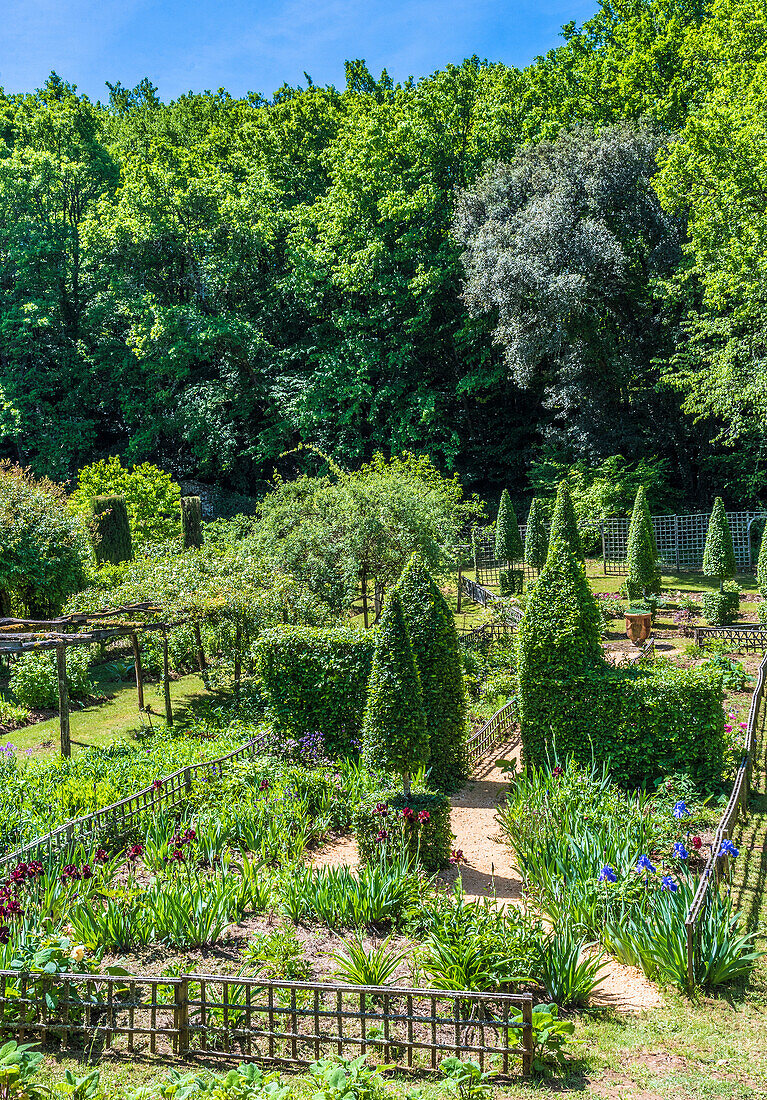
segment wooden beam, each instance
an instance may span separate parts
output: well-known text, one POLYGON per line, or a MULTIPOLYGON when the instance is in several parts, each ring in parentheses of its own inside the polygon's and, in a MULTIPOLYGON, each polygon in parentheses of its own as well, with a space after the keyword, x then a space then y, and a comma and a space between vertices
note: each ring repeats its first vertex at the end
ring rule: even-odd
POLYGON ((64 643, 58 645, 56 649, 57 663, 58 686, 61 753, 63 757, 71 757, 68 685, 66 671, 66 649, 64 643))
POLYGON ((131 640, 134 663, 134 669, 139 711, 143 714, 144 710, 143 676, 142 671, 141 658, 137 633, 132 633, 131 640))
POLYGON ((164 699, 166 722, 166 726, 173 726, 173 714, 171 701, 170 688, 168 642, 167 628, 162 631, 163 645, 163 679, 164 699))

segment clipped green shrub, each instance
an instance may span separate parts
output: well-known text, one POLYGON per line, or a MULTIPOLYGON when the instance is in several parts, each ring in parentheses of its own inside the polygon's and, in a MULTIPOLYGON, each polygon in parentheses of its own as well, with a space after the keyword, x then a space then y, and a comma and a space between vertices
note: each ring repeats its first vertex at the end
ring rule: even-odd
POLYGON ((416 552, 410 559, 396 585, 419 675, 429 741, 430 785, 439 790, 452 790, 457 788, 468 774, 465 739, 467 717, 461 658, 454 615, 435 582, 422 556, 416 552))
POLYGON ((558 489, 551 524, 549 542, 549 550, 558 541, 563 541, 575 558, 581 562, 585 561, 583 546, 577 523, 577 519, 567 481, 562 481, 558 489))
POLYGON ((202 516, 201 501, 199 496, 180 497, 183 544, 185 549, 202 547, 203 543, 202 516))
POLYGON ((708 591, 703 594, 701 602, 703 617, 710 626, 724 626, 732 624, 736 620, 739 610, 740 590, 732 581, 726 581, 720 590, 708 591))
POLYGON ((131 533, 125 498, 118 496, 97 496, 92 501, 93 544, 95 556, 98 563, 108 562, 114 564, 133 560, 133 551, 131 533))
POLYGON ((653 557, 657 559, 659 555, 652 518, 647 500, 646 489, 645 485, 640 485, 638 488, 632 513, 632 521, 635 515, 641 514, 644 520, 649 539, 653 557))
MULTIPOLYGON (((9 685, 19 705, 29 708, 51 709, 58 706, 58 677, 55 651, 49 650, 41 652, 25 654, 14 663, 11 672, 9 685)), ((90 654, 87 646, 67 647, 66 654, 66 665, 69 694, 72 699, 85 699, 91 694, 93 686, 89 673, 90 663, 90 654)))
POLYGON ((720 580, 720 588, 725 580, 734 577, 737 571, 732 536, 722 499, 717 497, 714 504, 708 527, 703 558, 703 574, 720 580))
POLYGON ((349 628, 314 628, 302 626, 283 626, 264 631, 255 645, 256 667, 271 715, 277 726, 287 736, 296 738, 315 731, 321 732, 331 753, 344 752, 361 738, 362 722, 375 642, 373 634, 349 628))
POLYGON ((524 551, 524 561, 530 567, 540 570, 545 563, 548 552, 549 538, 544 515, 542 502, 537 498, 533 498, 527 520, 524 551))
POLYGON ((516 514, 508 490, 504 488, 501 496, 496 523, 495 557, 498 562, 512 563, 521 559, 523 554, 523 548, 516 514))
POLYGON ((522 594, 524 586, 524 574, 522 570, 512 569, 499 570, 499 583, 500 595, 505 598, 522 594))
POLYGON ((762 536, 757 564, 757 580, 760 592, 763 597, 767 598, 767 526, 766 524, 762 536))
POLYGON ((721 676, 709 670, 683 670, 660 662, 652 667, 614 667, 606 663, 599 644, 600 616, 581 566, 560 540, 552 546, 547 563, 532 590, 519 630, 518 655, 520 718, 524 759, 541 765, 572 754, 579 763, 608 760, 618 781, 631 787, 672 771, 687 771, 700 782, 716 781, 721 773, 724 750, 723 698, 721 676))
POLYGON ((410 776, 418 767, 427 763, 429 755, 429 739, 420 680, 399 595, 392 592, 379 623, 363 724, 363 751, 366 762, 370 768, 395 771, 402 776, 404 793, 409 794, 410 776))
POLYGON ((354 816, 354 830, 362 863, 376 861, 384 844, 388 850, 396 850, 403 839, 412 855, 418 855, 419 860, 426 870, 434 871, 446 866, 450 857, 453 838, 450 825, 450 801, 444 794, 413 790, 406 796, 400 790, 386 789, 372 794, 361 803, 354 816), (403 810, 412 811, 413 817, 403 815, 403 810), (428 819, 419 821, 419 815, 429 814, 428 819))
POLYGON ((647 596, 660 594, 661 589, 661 580, 656 553, 653 548, 654 544, 651 525, 646 517, 640 498, 641 488, 638 493, 629 527, 627 550, 627 567, 626 588, 629 599, 633 601, 647 596))

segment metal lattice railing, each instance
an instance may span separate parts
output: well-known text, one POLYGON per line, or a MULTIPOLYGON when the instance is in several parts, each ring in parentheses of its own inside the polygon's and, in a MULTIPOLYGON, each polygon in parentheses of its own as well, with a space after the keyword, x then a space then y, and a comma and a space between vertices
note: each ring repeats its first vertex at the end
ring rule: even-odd
POLYGON ((96 1049, 131 1055, 146 1053, 184 1057, 196 1054, 225 1059, 253 1058, 265 1063, 305 1066, 326 1055, 353 1057, 363 1053, 372 1064, 395 1065, 404 1070, 435 1069, 445 1055, 477 1059, 483 1068, 492 1059, 505 1077, 519 1071, 526 1077, 533 1069, 532 995, 389 987, 352 986, 329 983, 278 982, 256 977, 186 974, 177 977, 111 976, 88 974, 36 975, 0 970, 0 1031, 21 1041, 38 1040, 50 1046, 96 1049))
POLYGON ((492 745, 504 738, 508 737, 518 724, 519 718, 519 710, 517 698, 513 698, 501 708, 481 727, 472 733, 467 740, 467 759, 472 769, 486 752, 488 752, 492 745))
MULTIPOLYGON (((652 521, 661 567, 668 571, 695 571, 701 568, 710 514, 705 512, 685 515, 653 516, 652 521)), ((606 574, 625 575, 629 521, 627 517, 609 516, 602 520, 602 537, 604 570, 606 574)), ((726 513, 732 534, 737 568, 743 572, 754 567, 754 554, 751 541, 752 528, 755 523, 767 519, 767 511, 739 511, 726 513)))
MULTIPOLYGON (((483 537, 478 533, 473 540, 474 561, 476 581, 481 585, 492 584, 497 586, 500 582, 500 573, 501 565, 495 557, 495 543, 488 537, 483 537)), ((525 580, 530 581, 537 577, 539 572, 521 561, 514 565, 523 569, 525 580)), ((526 525, 520 525, 519 530, 523 545, 525 540, 526 530, 526 525)))
POLYGON ((731 643, 732 649, 745 652, 752 651, 764 651, 767 646, 767 627, 761 626, 745 626, 703 627, 694 627, 694 643, 699 646, 708 638, 724 640, 731 643))

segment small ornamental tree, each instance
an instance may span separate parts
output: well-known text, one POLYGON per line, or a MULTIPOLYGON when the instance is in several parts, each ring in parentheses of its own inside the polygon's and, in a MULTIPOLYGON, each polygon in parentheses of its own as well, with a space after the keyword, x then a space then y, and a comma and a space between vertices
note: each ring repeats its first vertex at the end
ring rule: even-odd
POLYGON ((93 517, 93 543, 95 556, 98 563, 108 562, 114 564, 132 560, 133 554, 131 532, 125 498, 118 496, 97 496, 92 501, 93 517))
POLYGON ((533 498, 527 520, 524 553, 524 560, 527 565, 538 570, 544 566, 548 551, 549 536, 546 527, 542 504, 539 498, 533 498))
POLYGON ((653 557, 657 559, 659 555, 655 534, 646 494, 646 490, 644 486, 640 485, 637 492, 632 514, 632 523, 637 514, 641 513, 645 523, 653 557))
POLYGON ((132 533, 137 544, 167 540, 178 536, 180 524, 180 488, 167 473, 148 462, 132 467, 123 467, 117 455, 82 468, 78 475, 77 486, 69 498, 69 506, 72 511, 87 516, 90 510, 92 499, 97 496, 121 496, 126 502, 132 533))
POLYGON ((203 543, 202 516, 200 496, 181 497, 181 517, 184 549, 201 547, 203 543))
POLYGON ((660 574, 649 531, 646 517, 638 493, 629 528, 627 551, 627 572, 626 587, 630 601, 646 596, 659 594, 661 590, 660 574))
POLYGON ((449 606, 430 573, 422 556, 416 552, 410 559, 394 589, 399 596, 419 675, 429 740, 430 784, 440 790, 455 790, 468 773, 466 754, 466 703, 461 659, 454 617, 449 606))
POLYGON ((734 577, 737 571, 732 536, 722 499, 717 497, 710 517, 706 539, 703 561, 703 572, 706 576, 718 578, 721 592, 724 580, 734 577))
POLYGON ((760 548, 757 565, 757 578, 759 589, 763 597, 767 598, 767 523, 762 533, 760 548))
POLYGON ((506 563, 510 565, 522 558, 523 548, 516 514, 508 490, 504 489, 501 496, 497 517, 496 526, 495 555, 497 561, 506 563))
POLYGON ((549 549, 558 541, 563 541, 577 560, 584 564, 585 559, 581 537, 578 529, 577 520, 568 485, 566 481, 562 481, 558 489, 552 519, 550 532, 549 549))
POLYGON ((427 763, 429 754, 429 740, 420 681, 399 595, 393 592, 382 614, 378 627, 375 651, 363 723, 363 755, 370 768, 391 770, 401 775, 405 795, 410 794, 410 776, 420 766, 427 763))

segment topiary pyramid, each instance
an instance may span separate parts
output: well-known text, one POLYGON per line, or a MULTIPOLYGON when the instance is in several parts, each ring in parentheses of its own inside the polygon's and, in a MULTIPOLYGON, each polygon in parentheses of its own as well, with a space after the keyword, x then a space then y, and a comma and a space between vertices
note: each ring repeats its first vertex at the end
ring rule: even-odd
POLYGON ((466 703, 461 659, 454 616, 420 554, 415 552, 408 562, 395 588, 399 597, 419 676, 429 740, 430 785, 440 790, 455 790, 468 773, 466 751, 466 703))
POLYGON ((510 565, 523 557, 523 548, 516 514, 508 490, 504 489, 501 496, 497 517, 496 526, 495 557, 498 562, 504 562, 510 565))
POLYGON ((132 539, 125 497, 116 495, 92 497, 92 525, 94 554, 98 563, 109 563, 116 564, 133 559, 132 539))
POLYGON ((757 565, 757 578, 759 589, 763 597, 767 598, 767 523, 763 531, 757 565))
POLYGON ((577 520, 568 485, 566 481, 562 481, 558 488, 551 524, 549 546, 560 540, 564 541, 566 545, 577 560, 584 564, 585 559, 582 541, 578 529, 577 520))
POLYGON ((548 552, 549 537, 545 522, 542 503, 538 498, 534 498, 527 519, 524 552, 524 560, 527 565, 539 570, 544 566, 548 552))
POLYGON ((429 755, 429 740, 420 681, 399 595, 393 591, 378 623, 375 650, 363 722, 362 738, 364 759, 370 768, 391 770, 402 776, 404 794, 410 794, 410 777, 417 768, 427 763, 429 755))
POLYGON ((652 520, 647 500, 646 491, 644 486, 640 486, 637 491, 632 516, 632 523, 636 514, 641 513, 644 519, 649 539, 652 553, 656 560, 659 556, 652 520))
POLYGON ((660 594, 661 589, 661 578, 651 536, 646 513, 640 496, 641 488, 637 495, 629 527, 627 551, 627 570, 626 587, 630 601, 647 596, 660 594))
POLYGON ((737 571, 732 536, 722 499, 717 496, 709 521, 703 559, 703 573, 707 576, 718 578, 720 582, 720 590, 725 580, 734 577, 737 571))

